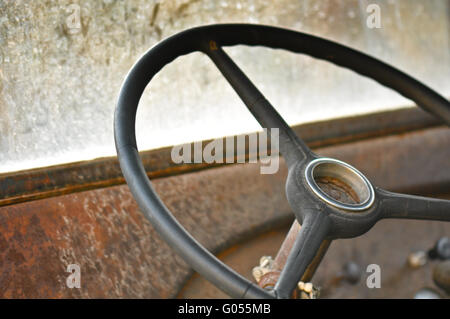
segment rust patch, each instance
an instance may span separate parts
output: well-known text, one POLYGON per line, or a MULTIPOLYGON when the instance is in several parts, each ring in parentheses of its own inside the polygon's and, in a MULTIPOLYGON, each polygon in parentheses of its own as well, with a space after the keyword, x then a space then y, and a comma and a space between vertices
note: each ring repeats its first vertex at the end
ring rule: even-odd
POLYGON ((343 182, 335 178, 331 177, 319 177, 315 179, 317 184, 321 189, 324 192, 329 196, 338 201, 343 203, 350 204, 356 204, 360 203, 360 199, 354 190, 350 186, 343 182))
MULTIPOLYGON (((190 268, 163 242, 139 210, 126 185, 49 198, 0 208, 0 246, 4 248, 0 250, 0 298, 166 298, 174 296, 191 272, 190 268), (78 264, 81 269, 81 289, 66 287, 66 280, 69 275, 66 271, 68 264, 78 264)), ((245 165, 240 165, 158 179, 153 184, 166 204, 185 227, 210 250, 216 251, 247 238, 250 233, 267 230, 269 226, 291 217, 284 195, 283 182, 287 173, 283 168, 278 175, 259 176, 259 165, 245 165)))

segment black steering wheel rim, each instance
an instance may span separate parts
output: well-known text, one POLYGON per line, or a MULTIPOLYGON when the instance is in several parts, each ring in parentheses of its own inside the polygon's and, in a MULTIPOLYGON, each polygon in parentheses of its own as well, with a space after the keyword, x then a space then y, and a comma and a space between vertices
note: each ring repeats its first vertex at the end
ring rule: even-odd
MULTIPOLYGON (((135 134, 135 121, 138 104, 143 91, 154 75, 166 65, 178 57, 197 51, 203 52, 214 59, 211 50, 216 51, 217 47, 238 45, 261 46, 278 49, 283 49, 296 53, 306 54, 312 57, 328 61, 373 79, 385 86, 391 88, 442 119, 450 126, 450 105, 447 100, 423 84, 402 72, 365 54, 328 40, 294 31, 270 26, 243 24, 220 24, 193 28, 174 35, 159 43, 144 54, 131 69, 123 82, 115 112, 114 129, 116 148, 121 168, 127 183, 142 212, 164 239, 198 272, 230 296, 240 298, 272 298, 281 297, 276 292, 263 290, 225 265, 204 248, 181 226, 155 192, 147 176, 138 153, 135 134)), ((379 196, 388 198, 387 192, 380 191, 379 196)), ((438 220, 447 220, 447 216, 443 219, 441 208, 438 220)), ((396 216, 392 214, 385 218, 396 216)))

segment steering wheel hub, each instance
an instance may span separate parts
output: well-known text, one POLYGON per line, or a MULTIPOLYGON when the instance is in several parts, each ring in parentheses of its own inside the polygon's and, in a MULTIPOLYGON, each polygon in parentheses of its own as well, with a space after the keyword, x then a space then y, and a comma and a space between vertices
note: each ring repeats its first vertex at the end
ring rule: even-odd
POLYGON ((375 192, 369 180, 360 172, 357 169, 346 163, 332 158, 319 158, 310 162, 305 169, 305 174, 306 180, 313 193, 323 201, 333 206, 349 212, 360 212, 368 209, 373 205, 375 198, 375 192))

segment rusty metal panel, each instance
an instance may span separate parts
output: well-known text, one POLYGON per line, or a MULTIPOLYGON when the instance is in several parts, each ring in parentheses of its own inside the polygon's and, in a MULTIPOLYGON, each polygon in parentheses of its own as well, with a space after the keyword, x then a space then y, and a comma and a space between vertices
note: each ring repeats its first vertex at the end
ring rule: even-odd
MULTIPOLYGON (((126 185, 122 185, 7 206, 0 208, 0 298, 45 298, 76 297, 89 298, 170 297, 174 295, 190 273, 189 268, 158 236, 139 211, 126 185), (66 285, 66 267, 73 262, 81 266, 81 289, 69 289, 66 285)), ((283 191, 284 169, 277 175, 260 177, 258 165, 242 165, 160 179, 155 182, 155 186, 165 202, 189 231, 209 249, 216 251, 242 240, 252 232, 265 229, 268 225, 277 224, 290 215, 283 191)))
MULTIPOLYGON (((33 298, 83 297, 87 298, 174 297, 192 272, 189 268, 158 236, 139 211, 125 184, 0 207, 0 297, 33 298), (76 263, 81 266, 81 289, 66 288, 67 264, 76 263)), ((259 164, 240 164, 226 166, 180 175, 155 179, 154 184, 162 199, 184 226, 202 243, 213 252, 218 252, 272 227, 293 221, 284 193, 284 183, 287 172, 284 165, 280 165, 280 171, 274 175, 260 175, 259 164)), ((347 161, 365 173, 377 185, 396 191, 413 186, 418 190, 448 192, 450 145, 449 130, 445 128, 436 128, 428 130, 328 147, 316 150, 320 154, 334 157, 347 161)), ((353 249, 358 252, 359 246, 353 249)))

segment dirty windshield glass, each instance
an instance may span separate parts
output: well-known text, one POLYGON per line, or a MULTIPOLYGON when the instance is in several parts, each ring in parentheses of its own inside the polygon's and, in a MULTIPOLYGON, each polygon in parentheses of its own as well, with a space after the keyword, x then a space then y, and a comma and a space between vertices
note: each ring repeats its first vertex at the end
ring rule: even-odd
MULTIPOLYGON (((214 23, 244 22, 280 26, 324 37, 363 51, 399 68, 446 96, 450 96, 449 0, 415 1, 413 6, 410 0, 384 1, 331 0, 325 1, 269 1, 265 0, 245 1, 180 0, 166 1, 60 1, 0 1, 0 173, 115 155, 113 135, 113 115, 118 91, 127 72, 140 55, 164 38, 191 27, 214 23)), ((140 103, 137 124, 138 147, 142 150, 192 141, 256 131, 260 127, 208 58, 198 52, 181 58, 163 69, 148 86, 140 103)), ((412 106, 412 102, 370 80, 322 61, 277 50, 239 46, 225 49, 291 125, 308 122, 412 106)))

